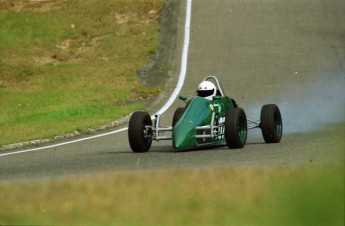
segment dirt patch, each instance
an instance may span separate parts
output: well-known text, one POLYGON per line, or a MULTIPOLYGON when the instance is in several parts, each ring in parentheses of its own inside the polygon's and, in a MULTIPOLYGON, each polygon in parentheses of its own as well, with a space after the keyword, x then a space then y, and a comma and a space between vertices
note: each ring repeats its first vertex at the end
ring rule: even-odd
POLYGON ((67 2, 67 0, 62 1, 46 0, 0 0, 0 10, 7 10, 18 13, 19 12, 26 11, 41 12, 45 12, 58 10, 62 9, 67 2))

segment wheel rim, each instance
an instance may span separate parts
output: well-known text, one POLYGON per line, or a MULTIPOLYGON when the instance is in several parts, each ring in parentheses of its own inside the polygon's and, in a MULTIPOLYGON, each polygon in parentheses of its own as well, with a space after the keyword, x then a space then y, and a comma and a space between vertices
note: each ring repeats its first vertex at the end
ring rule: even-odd
POLYGON ((151 144, 152 140, 152 130, 151 128, 147 128, 146 126, 150 126, 149 124, 145 124, 143 132, 143 140, 145 144, 145 146, 147 146, 151 144))

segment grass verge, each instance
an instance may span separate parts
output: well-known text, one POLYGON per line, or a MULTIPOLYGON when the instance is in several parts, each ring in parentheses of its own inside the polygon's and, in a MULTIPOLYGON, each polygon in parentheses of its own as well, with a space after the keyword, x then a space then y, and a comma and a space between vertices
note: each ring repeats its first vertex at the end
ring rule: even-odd
POLYGON ((2 203, 0 213, 0 224, 9 225, 25 224, 36 225, 42 224, 56 225, 90 225, 94 224, 121 225, 268 225, 344 225, 344 167, 286 168, 246 168, 223 168, 211 170, 183 170, 144 172, 126 172, 114 174, 95 175, 77 179, 65 179, 50 181, 33 182, 0 183, 0 199, 2 203))
POLYGON ((0 146, 11 143, 50 137, 60 134, 88 128, 113 121, 138 109, 144 109, 144 105, 135 103, 159 91, 159 87, 143 87, 140 83, 136 72, 145 65, 156 51, 159 44, 159 14, 163 4, 163 0, 123 0, 105 1, 101 0, 49 1, 9 1, 3 0, 0 7, 0 121, 0 146))

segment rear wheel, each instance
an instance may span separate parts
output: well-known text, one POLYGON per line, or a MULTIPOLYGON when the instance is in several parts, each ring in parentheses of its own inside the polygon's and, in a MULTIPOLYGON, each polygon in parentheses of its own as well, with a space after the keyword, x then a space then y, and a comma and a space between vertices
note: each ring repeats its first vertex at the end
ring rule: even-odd
POLYGON ((282 119, 280 111, 277 105, 273 104, 267 104, 269 105, 264 105, 261 110, 261 113, 260 120, 261 118, 260 127, 261 128, 263 137, 266 143, 279 143, 281 139, 283 130, 282 119))
POLYGON ((229 148, 234 149, 243 148, 246 142, 247 136, 247 121, 245 113, 243 109, 239 108, 232 108, 227 112, 225 120, 225 137, 227 144, 229 148))
POLYGON ((128 137, 130 146, 133 152, 147 152, 151 146, 152 142, 152 121, 150 116, 147 112, 137 111, 139 112, 134 112, 130 119, 128 129, 128 137))

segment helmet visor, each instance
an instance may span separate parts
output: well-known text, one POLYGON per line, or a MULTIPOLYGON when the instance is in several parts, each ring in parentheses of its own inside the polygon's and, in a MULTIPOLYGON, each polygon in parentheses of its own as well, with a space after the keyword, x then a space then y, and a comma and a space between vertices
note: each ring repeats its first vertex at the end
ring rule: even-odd
POLYGON ((202 97, 206 97, 210 96, 214 94, 214 89, 210 90, 197 90, 197 92, 198 96, 202 97))

